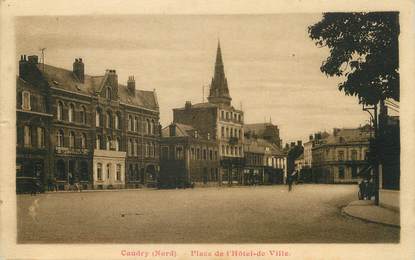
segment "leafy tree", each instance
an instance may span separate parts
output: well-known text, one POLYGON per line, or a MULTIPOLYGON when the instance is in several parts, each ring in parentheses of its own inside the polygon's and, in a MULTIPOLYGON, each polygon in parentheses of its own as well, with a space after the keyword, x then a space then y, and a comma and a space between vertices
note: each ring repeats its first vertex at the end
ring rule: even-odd
POLYGON ((339 91, 344 91, 346 95, 351 95, 359 97, 359 102, 368 105, 372 105, 376 104, 381 100, 389 98, 399 101, 399 57, 398 53, 399 17, 397 12, 370 12, 368 13, 324 13, 322 20, 313 25, 308 28, 310 38, 314 40, 317 46, 322 47, 328 47, 330 50, 330 55, 322 64, 320 68, 322 72, 329 76, 342 76, 346 79, 338 85, 339 91))

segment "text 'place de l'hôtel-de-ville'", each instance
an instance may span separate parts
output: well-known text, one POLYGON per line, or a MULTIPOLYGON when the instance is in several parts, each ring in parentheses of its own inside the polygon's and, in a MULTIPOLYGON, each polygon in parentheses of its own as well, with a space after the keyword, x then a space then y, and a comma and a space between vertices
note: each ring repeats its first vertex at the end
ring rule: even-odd
MULTIPOLYGON (((160 116, 156 92, 136 87, 134 76, 129 76, 126 84, 119 83, 116 69, 107 69, 103 75, 93 76, 85 74, 85 64, 81 57, 74 59, 72 71, 46 64, 35 55, 21 55, 17 80, 17 135, 16 172, 17 192, 24 190, 24 182, 28 179, 37 179, 45 189, 53 182, 59 190, 68 190, 73 183, 79 183, 83 189, 112 189, 151 187, 173 187, 227 185, 273 184, 284 183, 288 174, 297 167, 297 157, 289 156, 290 152, 301 146, 301 141, 283 146, 278 127, 270 122, 244 123, 244 111, 233 106, 224 69, 220 45, 218 44, 214 69, 207 102, 193 104, 189 101, 183 100, 184 107, 173 109, 173 123, 162 128, 159 122, 160 116)), ((368 138, 353 138, 353 143, 344 144, 357 162, 352 170, 339 164, 332 164, 317 174, 319 178, 315 180, 328 183, 357 181, 354 173, 367 165, 363 156, 368 148, 368 138)), ((364 127, 355 129, 356 135, 366 137, 367 132, 364 127)), ((304 148, 304 159, 309 158, 304 148)))

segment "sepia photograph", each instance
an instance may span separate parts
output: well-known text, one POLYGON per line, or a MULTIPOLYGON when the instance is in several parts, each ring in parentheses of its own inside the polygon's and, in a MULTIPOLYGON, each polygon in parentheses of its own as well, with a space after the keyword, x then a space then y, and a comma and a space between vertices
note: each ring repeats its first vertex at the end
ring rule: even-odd
POLYGON ((295 257, 295 250, 278 245, 353 244, 400 246, 402 238, 401 152, 401 141, 414 137, 402 135, 400 115, 401 99, 401 42, 402 13, 397 9, 360 11, 188 14, 108 14, 22 15, 13 17, 14 49, 12 64, 16 69, 9 95, 15 116, 10 135, 14 141, 12 178, 15 209, 16 246, 102 245, 125 244, 110 257, 142 259, 198 258, 211 259, 295 257), (174 249, 180 245, 191 245, 184 252, 174 249), (227 244, 229 249, 211 246, 227 244))

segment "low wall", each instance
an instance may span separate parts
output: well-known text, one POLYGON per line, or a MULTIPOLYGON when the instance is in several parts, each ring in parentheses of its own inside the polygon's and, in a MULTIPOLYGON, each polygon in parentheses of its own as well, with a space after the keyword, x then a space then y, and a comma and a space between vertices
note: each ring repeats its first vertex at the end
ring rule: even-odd
POLYGON ((379 192, 379 200, 380 206, 396 211, 400 212, 400 191, 398 190, 394 190, 380 189, 379 192))

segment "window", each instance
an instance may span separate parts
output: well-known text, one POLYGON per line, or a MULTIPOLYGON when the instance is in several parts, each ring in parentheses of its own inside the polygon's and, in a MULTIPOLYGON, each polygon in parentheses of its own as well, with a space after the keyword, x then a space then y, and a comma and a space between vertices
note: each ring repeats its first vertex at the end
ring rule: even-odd
POLYGON ((101 149, 101 136, 99 135, 97 135, 96 140, 96 149, 99 149, 97 150, 101 149))
POLYGON ((132 130, 133 128, 133 124, 132 120, 133 120, 131 115, 129 115, 128 118, 128 130, 130 131, 134 131, 132 130))
POLYGON ((111 128, 112 122, 111 123, 112 116, 110 111, 107 111, 106 114, 106 128, 111 128))
POLYGON ((64 145, 64 134, 63 130, 58 130, 57 133, 57 142, 56 142, 58 147, 63 147, 64 145))
POLYGON ((115 129, 119 129, 119 115, 117 114, 115 114, 114 121, 114 127, 115 129))
POLYGON ((229 120, 229 112, 226 112, 226 119, 229 120))
POLYGON ((62 102, 59 101, 57 107, 57 119, 59 120, 63 120, 62 115, 63 117, 63 106, 62 102))
POLYGON ((198 136, 198 131, 196 131, 198 130, 194 131, 194 138, 196 138, 197 140, 198 136))
POLYGON ((45 146, 45 132, 44 128, 38 127, 37 130, 37 146, 40 148, 44 148, 45 146))
POLYGON ((25 110, 31 110, 30 101, 30 92, 28 91, 22 91, 22 109, 25 110))
POLYGON ((242 138, 242 131, 243 130, 239 129, 238 136, 240 138, 242 138))
POLYGON ((226 154, 229 154, 229 146, 226 146, 226 154))
POLYGON ((192 146, 191 148, 191 159, 194 160, 195 160, 195 150, 192 146))
POLYGON ((26 147, 30 147, 31 145, 31 130, 29 126, 24 126, 24 146, 26 147))
POLYGON ((143 123, 144 124, 143 126, 144 130, 143 128, 144 131, 144 134, 148 134, 147 130, 148 132, 148 120, 144 120, 143 123))
POLYGON ((242 156, 242 147, 239 147, 239 155, 242 156))
POLYGON ((108 87, 106 89, 106 98, 109 100, 111 100, 111 96, 112 92, 111 94, 111 89, 112 88, 108 87))
POLYGON ((138 143, 136 139, 134 142, 133 152, 134 156, 137 156, 138 154, 138 143))
POLYGON ((225 146, 223 144, 221 148, 222 148, 222 154, 225 154, 225 146))
POLYGON ((207 150, 205 149, 203 149, 203 160, 207 160, 207 150))
POLYGON ((221 118, 224 119, 224 111, 222 109, 221 114, 221 118))
POLYGON ((162 146, 161 149, 161 159, 168 160, 169 158, 168 153, 169 155, 169 147, 167 146, 162 146))
POLYGON ((207 133, 207 139, 210 140, 210 133, 207 133))
POLYGON ((136 128, 137 122, 137 117, 134 117, 132 123, 131 131, 136 132, 137 130, 137 126, 136 128))
POLYGON ((150 134, 151 134, 152 130, 151 127, 152 129, 151 123, 150 125, 150 121, 151 120, 147 119, 147 132, 145 133, 150 134))
POLYGON ((69 134, 69 146, 70 148, 74 148, 75 146, 75 135, 73 131, 72 130, 69 134))
POLYGON ((145 147, 145 157, 149 157, 149 146, 146 142, 145 147))
POLYGON ((183 148, 182 146, 176 146, 175 157, 176 155, 176 160, 180 160, 184 159, 184 155, 183 148))
POLYGON ((351 153, 351 160, 357 160, 357 151, 356 150, 352 150, 351 153))
POLYGON ((221 128, 221 137, 224 137, 225 135, 225 131, 223 125, 221 128))
POLYGON ((132 141, 130 138, 128 141, 128 146, 127 144, 128 148, 128 155, 132 155, 132 141))
POLYGON ((344 151, 338 151, 338 159, 339 161, 343 161, 344 159, 344 151))
POLYGON ((209 160, 213 160, 213 151, 211 150, 209 150, 209 160))
POLYGON ((86 108, 83 106, 81 106, 80 115, 80 121, 82 124, 86 124, 86 108))
POLYGON ((242 115, 238 114, 238 121, 241 122, 241 116, 242 115))
POLYGON ((110 150, 111 146, 110 143, 111 145, 111 140, 110 136, 107 136, 106 141, 106 150, 110 150))
POLYGON ((156 133, 156 131, 155 122, 156 121, 152 120, 151 129, 152 131, 151 132, 154 136, 156 133))
POLYGON ((120 138, 117 137, 115 141, 115 150, 118 151, 119 151, 120 145, 120 138))
POLYGON ((100 127, 101 125, 101 112, 99 108, 97 108, 96 111, 96 127, 100 127))
POLYGON ((234 147, 232 146, 231 145, 230 150, 231 155, 235 154, 234 153, 234 147))
POLYGON ((68 112, 68 120, 69 122, 73 122, 74 120, 74 105, 72 104, 70 104, 68 112))
POLYGON ((196 159, 199 160, 200 160, 200 148, 197 148, 196 153, 196 159))
POLYGON ((85 149, 86 147, 86 135, 87 134, 83 133, 81 135, 81 148, 85 149))
POLYGON ((214 151, 214 160, 218 160, 218 151, 214 151))
POLYGON ((230 128, 226 127, 226 137, 229 137, 229 129, 230 128))
POLYGON ((111 164, 107 164, 106 168, 107 170, 107 179, 109 180, 111 176, 110 177, 111 171, 111 164))
POLYGON ((102 165, 103 164, 99 163, 97 165, 97 179, 101 181, 102 179, 102 165))
POLYGON ((135 117, 134 122, 134 129, 135 127, 134 131, 137 132, 139 131, 139 121, 138 117, 135 117))
POLYGON ((340 179, 344 179, 345 176, 344 167, 340 166, 339 169, 339 177, 340 179))
POLYGON ((352 165, 351 170, 352 178, 357 178, 357 166, 356 165, 352 165))
POLYGON ((117 164, 116 169, 116 179, 117 181, 121 181, 121 165, 119 164, 117 164))

